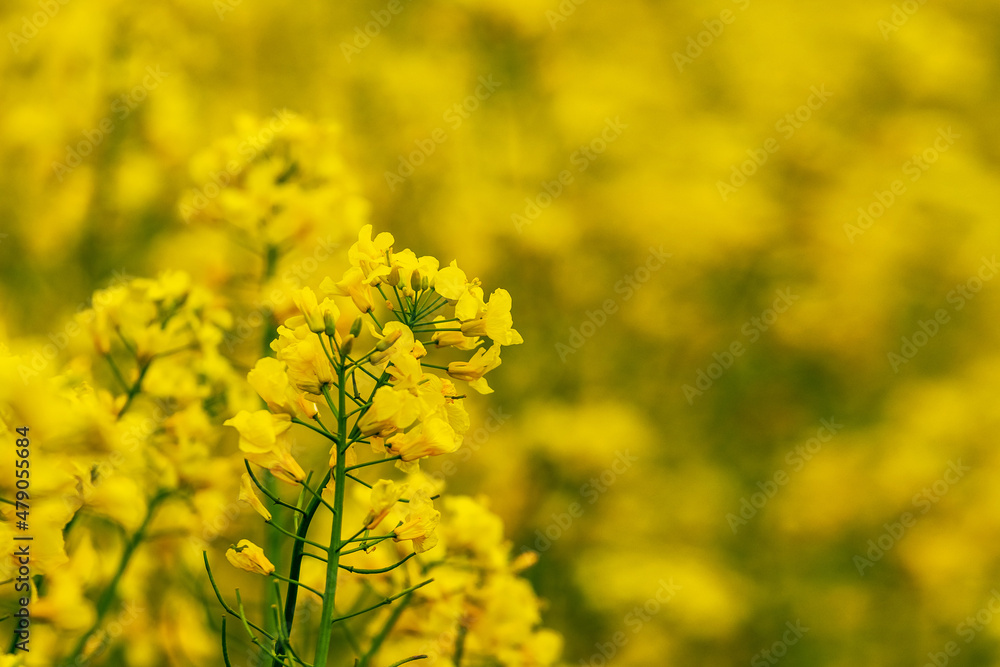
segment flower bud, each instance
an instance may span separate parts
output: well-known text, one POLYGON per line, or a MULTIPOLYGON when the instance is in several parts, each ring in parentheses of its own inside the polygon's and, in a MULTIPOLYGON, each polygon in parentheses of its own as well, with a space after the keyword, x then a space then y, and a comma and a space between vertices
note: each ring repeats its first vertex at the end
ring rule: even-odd
POLYGON ((298 407, 307 418, 313 418, 318 412, 318 407, 315 402, 307 400, 304 395, 299 395, 297 402, 298 407))
POLYGON ((347 357, 350 353, 352 349, 355 338, 353 335, 348 335, 341 341, 340 346, 340 352, 342 357, 347 357))
POLYGON ((275 571, 274 565, 266 557, 262 549, 248 540, 243 539, 236 546, 232 547, 226 553, 227 560, 234 566, 252 573, 267 575, 275 571))
POLYGON ((333 337, 336 333, 336 322, 333 315, 330 311, 323 312, 323 328, 318 333, 324 333, 328 336, 333 337))
POLYGON ((422 277, 419 270, 414 270, 412 274, 411 273, 410 284, 411 288, 415 291, 420 291, 421 287, 422 277))
POLYGON ((400 281, 400 275, 399 268, 394 265, 391 269, 385 282, 392 286, 397 286, 400 281))
POLYGON ((398 328, 389 333, 376 344, 376 350, 380 352, 386 351, 388 349, 401 337, 402 333, 398 328))
POLYGON ((355 337, 359 336, 361 331, 363 322, 361 317, 359 315, 352 324, 350 331, 350 334, 355 337))

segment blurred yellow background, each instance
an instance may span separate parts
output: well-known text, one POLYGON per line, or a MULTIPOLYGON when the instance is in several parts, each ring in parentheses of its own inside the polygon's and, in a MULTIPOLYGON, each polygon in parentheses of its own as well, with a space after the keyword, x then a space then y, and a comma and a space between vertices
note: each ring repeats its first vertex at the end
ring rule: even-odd
MULTIPOLYGON (((444 472, 451 491, 488 496, 516 550, 535 549, 542 558, 527 574, 546 605, 543 622, 564 634, 567 665, 990 665, 1000 663, 1000 626, 990 605, 1000 581, 1000 456, 997 452, 1000 301, 996 254, 1000 242, 999 7, 984 2, 845 2, 830 6, 750 0, 695 3, 577 0, 337 3, 212 0, 8 0, 0 11, 0 221, 1 325, 9 345, 30 356, 52 342, 65 360, 82 339, 59 344, 67 320, 116 279, 182 268, 210 289, 232 288, 246 258, 201 216, 224 172, 211 147, 251 158, 260 127, 285 128, 285 109, 321 130, 300 136, 302 152, 324 179, 296 214, 298 237, 275 278, 283 287, 316 286, 368 222, 420 253, 433 254, 511 292, 524 345, 510 349, 491 381, 497 393, 469 401, 478 414, 456 470, 444 472)), ((254 295, 235 316, 235 328, 252 313, 254 295)))

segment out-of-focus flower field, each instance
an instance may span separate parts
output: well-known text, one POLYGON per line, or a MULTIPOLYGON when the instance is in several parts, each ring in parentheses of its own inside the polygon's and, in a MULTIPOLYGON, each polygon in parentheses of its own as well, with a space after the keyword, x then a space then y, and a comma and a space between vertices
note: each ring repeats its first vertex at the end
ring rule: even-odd
MULTIPOLYGON (((245 375, 269 350, 269 332, 294 311, 293 290, 340 278, 363 225, 482 279, 484 290, 507 289, 523 344, 505 349, 488 394, 467 392, 471 426, 458 453, 421 464, 450 494, 442 540, 505 555, 474 635, 477 648, 531 636, 517 651, 463 665, 991 665, 1000 663, 1000 262, 1000 7, 982 2, 845 2, 827 6, 746 0, 700 3, 575 0, 326 2, 7 0, 0 11, 0 357, 0 400, 5 421, 0 496, 14 500, 17 427, 30 426, 33 552, 31 651, 0 657, 2 667, 56 665, 99 619, 76 665, 222 665, 219 606, 204 569, 203 549, 226 596, 239 586, 256 614, 267 594, 262 582, 226 564, 224 552, 244 537, 264 546, 270 534, 239 496, 244 463, 227 418, 261 406, 245 375), (187 352, 150 370, 140 399, 125 395, 140 366, 111 369, 101 354, 128 356, 105 317, 129 325, 125 291, 166 319, 135 344, 162 351, 157 337, 180 336, 187 352), (111 600, 101 599, 136 531, 145 533, 111 600), (191 489, 143 524, 156 487, 191 489)), ((0 650, 16 649, 17 506, 3 504, 0 650)), ((423 618, 416 613, 402 622, 379 666, 419 652, 423 618)), ((269 665, 230 616, 229 653, 233 665, 269 665)), ((303 436, 292 450, 298 460, 325 466, 329 447, 303 436)), ((452 652, 428 663, 454 666, 452 652)))

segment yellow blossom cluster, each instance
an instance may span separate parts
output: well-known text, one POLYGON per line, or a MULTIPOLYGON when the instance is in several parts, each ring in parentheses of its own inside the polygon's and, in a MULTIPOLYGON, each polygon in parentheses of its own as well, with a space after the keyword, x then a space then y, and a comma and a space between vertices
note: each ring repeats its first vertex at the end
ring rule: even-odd
MULTIPOLYGON (((297 311, 277 326, 270 346, 276 356, 259 358, 246 378, 267 408, 241 411, 224 423, 239 432, 238 448, 247 462, 238 497, 278 533, 277 541, 291 541, 291 555, 281 568, 254 542, 243 538, 225 554, 234 567, 287 582, 288 588, 274 609, 280 621, 261 646, 278 665, 308 649, 314 650, 316 665, 326 665, 331 655, 331 624, 344 623, 370 609, 339 616, 334 605, 345 595, 342 577, 389 574, 417 555, 425 556, 399 571, 409 575, 418 562, 424 575, 440 564, 449 573, 488 567, 489 579, 479 579, 452 625, 463 636, 451 648, 461 652, 468 640, 469 653, 518 665, 552 665, 561 646, 555 632, 537 630, 541 621, 532 589, 508 563, 509 544, 501 545, 502 527, 484 541, 464 535, 484 550, 481 559, 460 563, 467 547, 457 546, 437 560, 427 560, 439 548, 442 512, 434 506, 441 490, 419 471, 421 461, 458 451, 471 424, 460 385, 482 393, 493 392, 484 376, 500 365, 500 348, 524 342, 513 326, 511 294, 499 288, 487 299, 478 279, 469 279, 454 261, 443 269, 436 258, 394 248, 394 236, 365 224, 348 252, 349 265, 339 281, 327 276, 319 285, 320 296, 308 286, 290 294, 297 311), (293 453, 293 425, 324 436, 330 445, 319 471, 306 472, 293 453), (303 647, 295 623, 300 589, 319 602, 320 621, 314 646, 303 647), (396 562, 376 569, 345 564, 351 559, 375 553, 390 538, 396 545, 410 544, 409 553, 396 562), (410 475, 407 483, 384 478, 366 482, 361 471, 389 461, 410 475), (346 492, 348 483, 368 490, 366 513, 354 525, 346 492), (298 501, 292 505, 266 476, 298 489, 298 501), (327 536, 310 528, 324 508, 330 512, 327 536), (364 444, 372 454, 371 460, 359 462, 358 446, 364 444), (483 620, 474 623, 465 617, 477 609, 483 620), (282 521, 289 510, 295 515, 292 525, 282 521), (260 481, 253 467, 262 469, 266 481, 260 481), (271 502, 268 508, 258 491, 271 502)), ((382 604, 397 603, 377 633, 368 622, 347 632, 365 634, 371 644, 365 649, 352 639, 350 648, 363 665, 406 644, 385 643, 410 602, 437 619, 447 614, 456 590, 466 590, 471 580, 448 581, 443 588, 432 578, 387 596, 382 604)), ((218 589, 206 553, 205 562, 221 605, 246 624, 245 611, 234 612, 218 589)), ((456 500, 459 521, 466 506, 456 500)))

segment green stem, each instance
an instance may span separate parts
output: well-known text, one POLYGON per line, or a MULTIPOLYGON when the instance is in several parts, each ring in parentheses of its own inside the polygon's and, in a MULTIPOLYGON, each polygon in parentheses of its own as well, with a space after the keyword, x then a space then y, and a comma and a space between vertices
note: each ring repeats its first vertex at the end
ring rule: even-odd
POLYGON ((149 502, 146 515, 142 523, 126 545, 117 569, 110 582, 103 591, 96 605, 96 616, 92 625, 79 639, 72 652, 68 657, 68 661, 74 661, 82 652, 87 642, 100 625, 115 599, 117 588, 126 570, 135 551, 144 539, 145 534, 158 506, 170 495, 168 491, 160 491, 149 502))
POLYGON ((336 461, 334 475, 334 508, 329 547, 327 551, 327 570, 314 667, 326 667, 329 652, 340 559, 344 502, 346 483, 346 468, 345 455, 348 445, 346 404, 345 367, 341 362, 337 365, 338 381, 338 408, 336 412, 338 423, 337 435, 338 439, 336 461))
POLYGON ((370 575, 368 574, 379 574, 388 572, 400 566, 417 554, 411 553, 394 564, 383 568, 371 569, 358 568, 353 566, 341 565, 339 567, 353 573, 370 575))
MULTIPOLYGON (((294 543, 289 568, 289 579, 298 580, 300 575, 302 560, 305 553, 305 544, 302 540, 306 538, 312 520, 320 504, 320 500, 314 497, 307 506, 304 516, 298 526, 296 533, 297 538, 294 543)), ((284 612, 286 629, 290 632, 293 624, 298 593, 298 585, 289 584, 286 595, 284 612)), ((325 486, 330 479, 331 471, 327 471, 320 486, 325 486)), ((273 667, 282 664, 275 660, 273 667)))
MULTIPOLYGON (((299 581, 293 581, 283 576, 273 572, 269 575, 279 580, 294 584, 300 587, 312 592, 318 596, 322 597, 323 593, 299 581)), ((277 630, 282 629, 276 625, 277 630)), ((278 622, 280 623, 280 618, 278 622)))
MULTIPOLYGON (((270 606, 281 604, 281 598, 272 587, 269 587, 261 602, 262 607, 261 611, 265 620, 265 627, 273 634, 277 634, 277 625, 272 622, 269 612, 270 606)), ((273 560, 275 567, 281 567, 281 549, 283 540, 281 535, 273 530, 266 533, 265 544, 266 551, 273 560)), ((259 487, 266 493, 269 498, 276 498, 276 477, 267 469, 263 475, 263 486, 259 487)), ((282 528, 283 520, 287 512, 281 510, 280 506, 274 506, 270 523, 276 528, 282 528)), ((245 461, 246 467, 250 470, 249 462, 245 461)))
POLYGON ((401 455, 395 455, 384 459, 371 461, 365 463, 357 464, 353 466, 346 468, 346 471, 352 471, 369 466, 401 459, 401 455))
POLYGON ((144 364, 140 367, 138 378, 129 391, 125 403, 116 417, 120 419, 126 412, 141 389, 141 385, 146 374, 151 365, 152 359, 144 364))
POLYGON ((368 651, 363 655, 358 663, 357 667, 367 667, 378 651, 385 640, 388 636, 411 599, 411 595, 407 594, 399 605, 394 609, 378 634, 373 639, 368 651))
MULTIPOLYGON (((285 626, 290 633, 294 622, 298 591, 298 587, 290 583, 286 595, 284 612, 285 618, 285 626)), ((300 540, 296 540, 293 545, 293 549, 290 561, 289 578, 297 581, 300 576, 302 561, 305 555, 305 544, 300 540)), ((320 498, 314 496, 307 506, 303 517, 298 526, 296 533, 299 538, 305 538, 307 534, 313 518, 321 503, 320 498)), ((370 402, 376 392, 389 378, 388 374, 384 373, 377 380, 367 401, 370 402)), ((323 488, 329 481, 334 471, 328 470, 318 488, 323 488)), ((350 435, 351 439, 361 434, 355 424, 350 435)), ((275 661, 272 667, 277 667, 280 663, 275 661)), ((345 484, 339 484, 339 488, 343 488, 345 484)), ((345 482, 346 484, 346 468, 345 470, 345 482)))
POLYGON ((309 423, 296 417, 292 417, 291 421, 296 424, 304 426, 318 433, 331 440, 335 440, 334 436, 328 432, 309 423))
POLYGON ((429 579, 421 583, 410 587, 369 607, 341 617, 332 620, 332 622, 340 622, 375 610, 382 606, 390 604, 394 601, 410 594, 414 591, 433 582, 433 579, 429 579))
POLYGON ((428 658, 429 656, 425 654, 413 656, 401 660, 396 662, 388 667, 399 667, 404 664, 411 662, 428 658))

